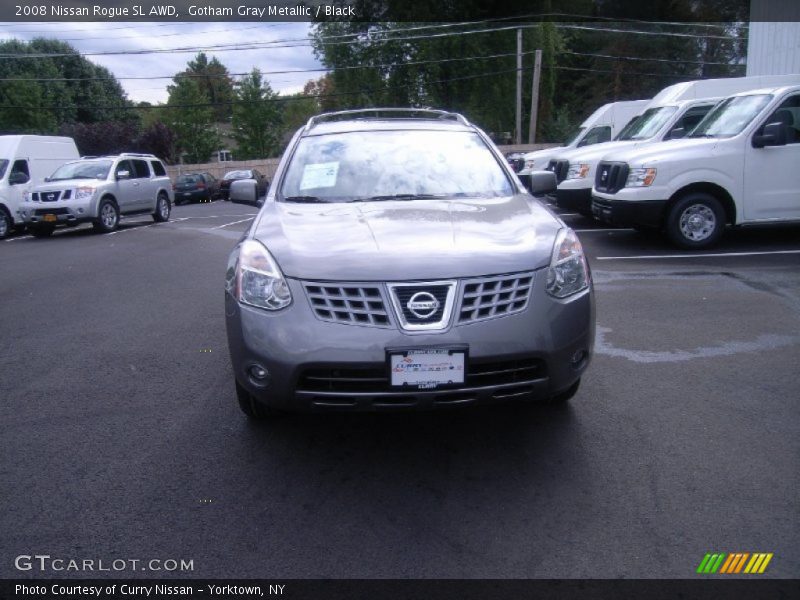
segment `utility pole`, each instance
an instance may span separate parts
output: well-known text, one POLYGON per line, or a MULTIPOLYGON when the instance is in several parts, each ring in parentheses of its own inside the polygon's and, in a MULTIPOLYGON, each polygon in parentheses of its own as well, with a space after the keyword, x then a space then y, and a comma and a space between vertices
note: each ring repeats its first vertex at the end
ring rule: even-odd
POLYGON ((536 140, 536 135, 538 111, 538 102, 540 82, 542 50, 538 48, 535 52, 535 59, 533 75, 532 92, 528 140, 530 144, 534 144, 536 140))
POLYGON ((516 74, 517 78, 516 83, 516 129, 515 144, 522 144, 522 125, 521 123, 522 117, 522 28, 517 29, 517 69, 516 74))

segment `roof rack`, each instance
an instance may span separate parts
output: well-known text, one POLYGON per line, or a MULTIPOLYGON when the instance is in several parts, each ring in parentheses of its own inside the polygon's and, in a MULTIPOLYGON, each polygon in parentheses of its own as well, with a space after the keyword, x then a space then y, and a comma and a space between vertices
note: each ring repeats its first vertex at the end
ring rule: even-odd
POLYGON ((132 153, 122 152, 124 153, 119 153, 118 157, 119 156, 132 157, 156 158, 154 157, 156 156, 150 153, 132 153))
POLYGON ((333 121, 343 117, 352 117, 358 115, 364 115, 365 118, 381 118, 381 115, 386 115, 390 118, 430 118, 454 120, 464 125, 470 126, 469 121, 461 114, 447 111, 428 108, 366 108, 325 113, 311 117, 308 121, 304 129, 307 131, 319 123, 329 121, 333 121))

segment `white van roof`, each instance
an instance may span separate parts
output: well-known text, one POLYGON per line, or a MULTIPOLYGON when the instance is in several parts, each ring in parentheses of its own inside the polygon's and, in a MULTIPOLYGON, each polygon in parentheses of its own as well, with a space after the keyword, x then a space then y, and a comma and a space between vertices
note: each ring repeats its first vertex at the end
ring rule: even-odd
POLYGON ((775 95, 785 93, 785 92, 800 91, 800 76, 798 76, 798 82, 796 85, 792 85, 776 87, 767 87, 749 90, 732 95, 736 96, 752 95, 763 94, 773 94, 775 95))
POLYGON ((601 120, 610 121, 610 119, 603 119, 609 114, 613 115, 615 112, 632 110, 634 111, 638 108, 644 109, 648 104, 649 100, 634 100, 630 101, 620 101, 608 103, 601 106, 597 109, 581 123, 580 127, 584 128, 588 128, 601 120))
POLYGON ((744 77, 699 80, 679 83, 665 88, 655 96, 648 105, 648 108, 673 104, 679 101, 705 98, 724 97, 754 89, 772 86, 783 86, 800 84, 800 75, 792 74, 788 75, 771 75, 744 77))
POLYGON ((0 158, 8 157, 16 153, 19 148, 27 143, 34 142, 64 144, 69 144, 72 149, 74 146, 74 141, 71 137, 56 136, 20 135, 5 135, 0 137, 0 158))

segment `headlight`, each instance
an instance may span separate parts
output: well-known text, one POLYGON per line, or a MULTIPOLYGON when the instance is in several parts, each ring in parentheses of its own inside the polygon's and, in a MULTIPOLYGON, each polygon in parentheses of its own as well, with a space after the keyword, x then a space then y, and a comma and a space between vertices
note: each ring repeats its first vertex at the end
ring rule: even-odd
POLYGON ((630 170, 626 183, 626 187, 643 187, 650 186, 655 179, 657 170, 654 168, 636 168, 630 170))
POLYGON ((590 169, 590 165, 585 163, 579 163, 573 164, 571 162, 567 174, 566 179, 581 179, 586 178, 589 173, 590 169))
POLYGON ((263 245, 255 240, 245 240, 239 248, 238 257, 234 254, 231 258, 226 279, 226 289, 239 301, 248 305, 269 310, 279 310, 291 304, 291 294, 287 284, 277 264, 263 245))
POLYGON ((74 199, 77 200, 84 200, 89 198, 93 195, 95 191, 95 187, 89 187, 85 186, 76 188, 74 199))
POLYGON ((24 202, 32 202, 33 200, 32 192, 25 192, 24 195, 24 202))
POLYGON ((550 265, 547 271, 546 292, 557 298, 563 298, 579 292, 587 288, 589 284, 589 277, 588 268, 581 244, 573 230, 567 228, 559 230, 554 246, 550 265))
POLYGON ((533 159, 527 159, 529 160, 525 160, 524 167, 526 169, 533 169, 534 167, 535 160, 533 159))

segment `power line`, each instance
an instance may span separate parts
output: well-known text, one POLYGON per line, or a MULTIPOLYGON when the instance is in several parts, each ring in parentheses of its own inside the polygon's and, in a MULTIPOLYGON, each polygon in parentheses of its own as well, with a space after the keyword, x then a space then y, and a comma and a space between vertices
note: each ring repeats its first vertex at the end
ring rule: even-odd
MULTIPOLYGON (((677 61, 671 59, 651 58, 639 57, 621 56, 590 53, 584 53, 569 51, 562 51, 562 54, 588 57, 592 57, 608 59, 637 61, 669 63, 673 64, 677 61)), ((717 65, 733 67, 745 67, 744 64, 705 61, 695 61, 681 59, 680 63, 703 65, 717 65)))

